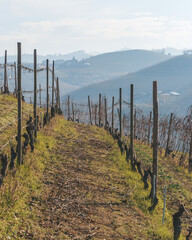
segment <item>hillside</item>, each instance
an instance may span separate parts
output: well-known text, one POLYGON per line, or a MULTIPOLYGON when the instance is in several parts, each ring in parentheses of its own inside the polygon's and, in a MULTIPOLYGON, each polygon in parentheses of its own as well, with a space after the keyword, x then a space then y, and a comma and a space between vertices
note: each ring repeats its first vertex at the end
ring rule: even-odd
MULTIPOLYGON (((66 54, 55 54, 51 55, 51 54, 45 56, 43 55, 38 55, 37 58, 38 63, 41 63, 47 59, 49 59, 51 61, 55 60, 58 61, 64 61, 71 60, 74 56, 77 60, 82 61, 80 60, 85 59, 91 57, 91 55, 86 53, 84 50, 81 50, 73 52, 66 54)), ((33 61, 33 54, 23 54, 22 57, 22 61, 25 63, 32 63, 33 61)), ((17 61, 17 56, 15 55, 8 55, 8 62, 10 62, 12 63, 17 61)), ((0 62, 3 63, 4 61, 4 56, 0 56, 0 62)))
MULTIPOLYGON (((104 129, 93 126, 66 121, 63 116, 57 116, 38 133, 38 137, 33 154, 28 150, 24 157, 24 164, 8 172, 0 191, 0 239, 127 239, 154 239, 173 240, 172 216, 178 209, 178 199, 186 204, 186 208, 191 215, 191 205, 192 193, 191 184, 192 176, 186 173, 184 169, 173 166, 169 159, 164 159, 160 153, 159 178, 160 183, 158 190, 159 203, 152 213, 147 209, 152 205, 148 196, 151 189, 144 189, 140 174, 131 170, 131 165, 127 163, 125 154, 121 154, 116 140, 104 129), (167 204, 164 227, 162 223, 163 191, 164 184, 168 187, 167 204)), ((152 157, 151 148, 143 143, 135 140, 135 149, 139 159, 143 161, 143 166, 150 166, 152 157)), ((181 240, 187 235, 187 230, 191 223, 185 213, 183 220, 181 240)), ((16 117, 7 112, 0 112, 0 118, 10 121, 16 117)), ((4 96, 4 105, 8 104, 7 109, 15 102, 14 98, 4 96)))
MULTIPOLYGON (((142 68, 150 66, 168 59, 171 58, 162 54, 150 51, 138 50, 130 50, 128 51, 107 53, 92 57, 88 58, 83 51, 74 52, 68 55, 60 55, 38 56, 38 69, 39 69, 46 65, 45 60, 47 58, 49 59, 49 63, 50 69, 52 66, 52 61, 55 60, 55 76, 59 77, 60 83, 60 91, 62 95, 64 95, 81 87, 95 82, 100 82, 107 79, 114 77, 120 76, 127 73, 136 71, 142 68), (88 59, 80 61, 83 57, 88 59)), ((33 73, 24 69, 22 73, 22 78, 23 90, 31 90, 32 92, 34 86, 33 73)), ((8 77, 9 87, 10 91, 13 91, 15 86, 15 77, 13 68, 8 68, 8 77)), ((46 71, 38 72, 37 78, 39 86, 39 83, 44 90, 46 86, 46 71)), ((33 69, 33 55, 24 55, 22 59, 23 64, 27 67, 33 69)), ((3 69, 1 69, 0 74, 0 87, 3 87, 4 81, 3 83, 4 76, 3 69)), ((15 61, 14 56, 8 56, 8 62, 12 62, 15 61)), ((49 83, 51 87, 52 78, 51 71, 49 74, 49 83)), ((26 100, 29 102, 30 95, 25 94, 26 100)), ((42 98, 45 99, 44 95, 42 92, 42 98)), ((1 62, 5 61, 2 58, 1 62)))
MULTIPOLYGON (((13 136, 17 134, 17 100, 16 98, 12 96, 0 95, 0 110, 1 108, 0 117, 0 128, 1 142, 0 146, 3 146, 9 139, 9 136, 13 136)), ((23 108, 22 110, 23 114, 23 118, 24 124, 25 124, 29 117, 29 115, 32 115, 33 110, 33 106, 24 102, 23 103, 23 108)), ((15 141, 13 139, 13 141, 15 145, 15 141)), ((37 110, 40 111, 40 110, 41 109, 37 110)))
POLYGON ((150 104, 152 97, 152 82, 156 79, 158 82, 158 86, 161 108, 164 111, 168 113, 170 110, 175 111, 181 112, 187 109, 192 102, 186 100, 189 95, 192 88, 192 55, 182 55, 171 59, 150 67, 144 69, 137 72, 125 75, 121 77, 106 81, 100 83, 87 86, 75 91, 70 94, 75 100, 82 101, 87 101, 87 95, 90 95, 94 100, 98 98, 98 94, 101 93, 111 99, 112 95, 118 98, 118 88, 123 88, 124 98, 129 99, 130 85, 132 83, 134 84, 135 98, 135 102, 138 104, 150 104), (178 96, 171 94, 175 92, 178 93, 178 96), (165 101, 169 97, 171 101, 165 101), (176 100, 176 104, 172 102, 176 100))
POLYGON ((124 51, 107 53, 91 57, 85 60, 78 62, 74 60, 74 61, 65 62, 65 63, 56 64, 56 69, 60 77, 63 81, 75 86, 84 86, 96 82, 100 82, 114 77, 118 77, 124 74, 131 73, 150 66, 164 61, 170 59, 170 57, 156 52, 144 50, 127 50, 129 51, 124 51))

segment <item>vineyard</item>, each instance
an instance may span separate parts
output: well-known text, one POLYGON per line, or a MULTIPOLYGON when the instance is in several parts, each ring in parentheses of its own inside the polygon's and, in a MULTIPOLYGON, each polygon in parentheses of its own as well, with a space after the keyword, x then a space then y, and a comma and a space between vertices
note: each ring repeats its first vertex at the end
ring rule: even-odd
MULTIPOLYGON (((65 116, 72 121, 82 122, 88 124, 94 124, 98 126, 104 127, 108 127, 114 128, 114 131, 119 131, 120 121, 122 122, 122 132, 124 136, 129 136, 131 129, 130 124, 131 120, 130 113, 130 102, 124 101, 123 99, 121 103, 122 107, 122 115, 120 120, 120 101, 118 100, 114 103, 114 96, 111 102, 110 100, 111 106, 110 108, 107 104, 108 100, 104 95, 104 97, 98 96, 98 99, 101 98, 97 103, 91 102, 91 104, 89 95, 87 104, 85 103, 80 103, 70 102, 70 96, 67 97, 69 98, 62 103, 62 108, 65 116)), ((170 115, 166 115, 160 116, 159 121, 159 151, 162 152, 164 151, 165 156, 169 155, 175 161, 175 165, 184 167, 191 172, 192 168, 192 158, 191 160, 192 142, 191 129, 192 109, 190 106, 186 116, 178 116, 172 112, 170 115)), ((140 109, 136 106, 134 106, 134 114, 133 118, 134 124, 133 129, 134 135, 134 139, 142 141, 144 143, 152 145, 153 139, 153 123, 152 112, 147 115, 140 109)))
MULTIPOLYGON (((33 196, 32 202, 35 206, 31 213, 38 211, 39 216, 37 225, 29 227, 28 216, 28 209, 23 215, 23 219, 19 224, 9 219, 0 230, 0 238, 7 239, 5 234, 9 235, 8 229, 12 223, 17 230, 12 229, 10 235, 19 239, 100 239, 104 236, 108 239, 190 239, 192 232, 192 181, 192 108, 189 107, 187 115, 183 117, 172 113, 165 116, 159 115, 157 81, 153 82, 153 110, 147 115, 134 104, 134 85, 130 84, 130 102, 123 94, 123 89, 119 88, 119 99, 109 99, 105 96, 98 95, 98 102, 92 102, 89 95, 87 103, 77 103, 70 100, 70 96, 64 101, 60 98, 59 79, 55 77, 54 62, 50 69, 48 59, 45 66, 38 69, 36 50, 34 50, 34 69, 30 68, 21 64, 21 44, 18 42, 18 63, 7 64, 7 52, 5 52, 5 63, 0 65, 3 76, 0 99, 1 112, 0 116, 1 152, 1 187, 0 204, 11 207, 4 198, 13 193, 12 202, 16 196, 13 190, 14 175, 21 171, 25 172, 25 164, 29 172, 32 164, 32 174, 39 170, 41 175, 45 172, 43 183, 47 186, 41 199, 42 186, 38 185, 35 191, 38 197, 33 196), (22 91, 22 74, 26 70, 34 76, 34 90, 22 91), (38 73, 45 71, 45 84, 43 88, 37 89, 38 73), (9 71, 13 72, 14 86, 10 87, 12 79, 6 76, 9 71), (127 226, 125 222, 132 220, 136 226, 127 226), (109 224, 107 219, 113 216, 113 223, 109 224), (58 171, 60 167, 63 172, 62 177, 58 171), (32 162, 33 157, 39 158, 36 162, 32 162), (55 207, 59 211, 56 219, 55 207), (40 234, 42 225, 45 233, 40 234), (127 216, 123 214, 124 210, 129 212, 127 216), (49 74, 53 78, 50 85, 49 74), (116 211, 124 215, 116 216, 116 211), (50 174, 53 170, 55 178, 50 174), (104 224, 99 219, 103 217, 104 224), (140 232, 137 236, 137 226, 140 232), (66 195, 61 195, 63 190, 66 195), (140 226, 139 221, 144 221, 140 226), (101 159, 102 163, 96 160, 101 159), (66 120, 60 115, 64 115, 66 120), (31 232, 36 230, 36 234, 31 232), (105 214, 101 215, 102 210, 105 214), (11 191, 9 187, 10 180, 11 191)), ((7 216, 3 209, 0 213, 0 219, 7 216)), ((30 178, 34 177, 28 172, 30 178)))

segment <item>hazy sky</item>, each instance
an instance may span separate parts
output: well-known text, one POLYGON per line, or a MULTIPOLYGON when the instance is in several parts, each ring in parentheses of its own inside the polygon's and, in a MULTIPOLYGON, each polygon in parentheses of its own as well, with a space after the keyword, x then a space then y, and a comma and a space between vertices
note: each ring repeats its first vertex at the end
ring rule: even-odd
POLYGON ((125 47, 130 48, 144 48, 148 49, 157 48, 161 48, 169 46, 177 48, 192 48, 192 0, 0 0, 0 17, 1 23, 0 46, 0 55, 3 55, 5 49, 7 49, 9 54, 16 54, 16 42, 22 41, 22 53, 32 53, 35 47, 40 54, 67 53, 78 50, 83 49, 89 52, 102 52, 119 50, 125 47))

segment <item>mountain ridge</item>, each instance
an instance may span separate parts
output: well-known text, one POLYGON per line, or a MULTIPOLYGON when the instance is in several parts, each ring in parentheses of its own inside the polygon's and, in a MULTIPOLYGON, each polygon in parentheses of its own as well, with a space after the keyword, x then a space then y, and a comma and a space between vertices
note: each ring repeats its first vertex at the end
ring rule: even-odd
MULTIPOLYGON (((126 98, 129 98, 129 87, 132 82, 134 84, 135 94, 135 101, 139 103, 139 102, 148 103, 152 101, 152 82, 156 80, 158 81, 158 87, 159 91, 162 91, 162 94, 159 92, 160 97, 163 97, 165 93, 171 95, 172 91, 178 93, 177 99, 181 99, 187 92, 190 89, 192 89, 192 55, 181 55, 168 60, 149 67, 145 68, 133 73, 127 74, 117 78, 109 79, 100 83, 91 84, 87 86, 70 93, 71 97, 79 101, 82 100, 82 101, 86 100, 88 94, 94 99, 97 99, 99 93, 106 96, 110 98, 113 96, 118 97, 118 88, 122 88, 124 93, 126 93, 126 98)), ((182 102, 182 106, 185 105, 185 108, 189 107, 182 102)), ((175 111, 179 109, 176 107, 175 111)))
POLYGON ((60 73, 62 80, 69 83, 80 87, 95 82, 100 82, 112 78, 121 76, 128 73, 137 71, 146 67, 162 62, 171 58, 171 57, 164 54, 146 50, 139 50, 135 49, 137 50, 132 50, 115 52, 105 53, 95 56, 93 56, 87 59, 83 60, 79 62, 74 60, 66 63, 62 63, 56 66, 56 70, 60 73))

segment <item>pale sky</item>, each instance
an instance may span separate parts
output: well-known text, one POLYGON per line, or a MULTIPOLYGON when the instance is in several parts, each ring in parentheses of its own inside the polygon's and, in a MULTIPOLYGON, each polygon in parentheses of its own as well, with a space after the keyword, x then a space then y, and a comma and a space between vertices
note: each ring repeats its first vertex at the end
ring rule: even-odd
POLYGON ((187 48, 192 48, 192 0, 0 0, 0 19, 1 23, 0 46, 0 55, 4 55, 4 50, 7 49, 9 54, 16 54, 16 44, 18 41, 22 42, 22 53, 33 53, 33 49, 36 48, 39 54, 63 54, 83 49, 87 52, 105 52, 118 50, 126 47, 134 49, 151 49, 155 48, 172 47, 180 49, 187 48))

